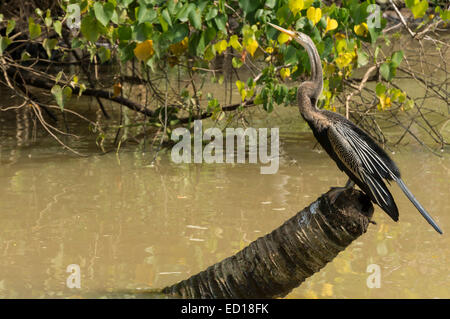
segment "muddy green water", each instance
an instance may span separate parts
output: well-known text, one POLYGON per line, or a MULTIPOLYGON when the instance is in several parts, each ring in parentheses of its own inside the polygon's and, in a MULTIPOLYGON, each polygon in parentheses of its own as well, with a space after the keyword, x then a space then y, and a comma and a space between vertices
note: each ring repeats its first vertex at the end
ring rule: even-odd
MULTIPOLYGON (((162 151, 154 164, 150 166, 153 153, 136 151, 135 147, 124 147, 119 154, 111 153, 100 155, 92 135, 71 145, 89 156, 82 158, 65 151, 51 138, 39 137, 35 143, 26 137, 33 135, 33 123, 19 112, 0 112, 0 298, 31 298, 129 296, 149 297, 142 291, 152 288, 160 288, 186 278, 235 253, 257 238, 271 231, 333 186, 344 185, 346 178, 324 152, 314 148, 315 142, 294 108, 277 111, 270 115, 263 114, 259 126, 280 127, 281 160, 278 172, 272 175, 260 175, 260 164, 176 164, 171 161, 169 153, 162 151), (69 288, 67 266, 77 264, 80 271, 80 288, 69 288)), ((449 248, 450 218, 449 182, 450 178, 450 156, 447 150, 439 158, 413 143, 407 148, 396 148, 392 157, 397 162, 410 189, 434 217, 445 233, 439 236, 424 220, 395 185, 391 189, 400 210, 400 221, 395 223, 376 207, 374 218, 377 224, 369 226, 369 231, 323 269, 290 293, 288 298, 450 298, 449 248), (370 264, 380 268, 379 287, 368 284, 370 264)))

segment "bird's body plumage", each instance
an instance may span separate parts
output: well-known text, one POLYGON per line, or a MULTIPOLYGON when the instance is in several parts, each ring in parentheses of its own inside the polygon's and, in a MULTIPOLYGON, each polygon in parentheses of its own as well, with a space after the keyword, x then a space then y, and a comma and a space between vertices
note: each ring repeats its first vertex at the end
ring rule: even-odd
POLYGON ((307 121, 312 130, 315 137, 328 154, 336 163, 339 169, 347 174, 351 180, 355 183, 394 220, 398 221, 398 210, 394 200, 383 179, 392 180, 400 178, 400 172, 395 164, 384 151, 384 150, 373 141, 370 136, 344 117, 334 112, 324 110, 319 111, 329 124, 323 123, 318 124, 313 121, 307 121), (378 159, 382 159, 381 163, 378 159))
POLYGON ((353 182, 359 186, 371 199, 375 203, 381 207, 394 221, 398 221, 399 217, 398 209, 392 195, 384 182, 395 181, 421 214, 436 231, 442 234, 441 229, 408 189, 402 179, 398 167, 383 149, 365 132, 348 119, 337 113, 326 110, 318 110, 317 101, 322 91, 323 85, 323 79, 321 61, 316 47, 310 37, 300 32, 290 31, 269 23, 273 27, 291 36, 307 50, 311 67, 311 80, 304 82, 299 86, 297 94, 298 106, 302 116, 309 125, 315 137, 328 154, 336 163, 339 169, 345 172, 353 182))

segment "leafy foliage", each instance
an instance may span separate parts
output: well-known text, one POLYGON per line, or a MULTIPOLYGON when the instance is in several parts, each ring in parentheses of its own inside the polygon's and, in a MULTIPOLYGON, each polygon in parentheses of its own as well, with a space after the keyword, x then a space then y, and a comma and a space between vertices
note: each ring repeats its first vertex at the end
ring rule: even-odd
MULTIPOLYGON (((306 51, 287 36, 270 27, 267 22, 308 34, 316 44, 324 69, 324 89, 318 105, 331 110, 336 96, 343 92, 346 81, 354 75, 355 69, 372 63, 376 65, 384 83, 377 87, 380 111, 388 108, 391 101, 412 105, 402 93, 391 89, 390 84, 403 60, 403 51, 397 51, 388 57, 378 53, 383 50, 377 39, 386 39, 382 32, 387 22, 375 5, 375 1, 344 0, 338 4, 317 0, 236 0, 232 1, 184 0, 65 0, 60 2, 62 14, 55 14, 43 8, 37 8, 34 16, 28 18, 28 38, 42 44, 49 58, 57 51, 67 53, 59 44, 67 40, 68 29, 76 31, 74 12, 79 12, 80 32, 69 35, 71 48, 81 50, 100 63, 115 61, 124 67, 128 61, 137 61, 145 72, 161 72, 168 74, 173 68, 182 66, 190 77, 213 77, 213 81, 223 81, 223 77, 213 72, 215 62, 230 55, 231 67, 237 69, 247 66, 256 76, 248 81, 238 80, 233 87, 238 90, 242 103, 261 104, 267 112, 271 112, 277 104, 290 105, 295 101, 296 90, 289 82, 306 76, 311 71, 306 51)), ((73 82, 69 83, 55 83, 51 92, 61 109, 71 96, 72 88, 84 89, 89 83, 73 82)), ((180 104, 187 104, 190 113, 196 107, 201 107, 201 92, 181 91, 178 97, 180 104)), ((406 0, 405 4, 416 18, 424 17, 429 8, 427 0, 406 0)), ((15 19, 3 21, 7 29, 0 39, 0 57, 15 40, 9 35, 15 27, 15 19)), ((217 97, 208 94, 204 107, 205 112, 219 114, 222 107, 217 97)), ((439 4, 435 9, 435 14, 443 20, 448 20, 450 16, 449 10, 439 4)), ((122 90, 117 83, 110 88, 116 97, 122 90)), ((175 118, 182 107, 173 111, 175 118)))

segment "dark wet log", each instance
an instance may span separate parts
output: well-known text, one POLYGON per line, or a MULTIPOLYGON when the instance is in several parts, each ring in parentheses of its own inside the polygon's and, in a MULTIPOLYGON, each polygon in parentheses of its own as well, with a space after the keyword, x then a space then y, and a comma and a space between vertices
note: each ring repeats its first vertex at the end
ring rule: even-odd
POLYGON ((188 279, 163 289, 162 292, 170 295, 185 298, 267 298, 282 297, 298 286, 307 278, 316 273, 348 246, 353 241, 366 231, 373 212, 373 207, 368 197, 363 193, 354 189, 349 189, 339 194, 333 204, 330 199, 331 190, 266 236, 258 239, 236 254, 221 261, 188 279))

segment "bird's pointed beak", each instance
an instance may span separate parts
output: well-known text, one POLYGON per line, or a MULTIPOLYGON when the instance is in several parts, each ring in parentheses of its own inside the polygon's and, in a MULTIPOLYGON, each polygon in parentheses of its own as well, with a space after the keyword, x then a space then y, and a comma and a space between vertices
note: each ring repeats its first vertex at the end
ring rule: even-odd
POLYGON ((281 32, 282 32, 288 35, 293 38, 296 38, 296 33, 290 30, 288 30, 273 24, 268 22, 269 25, 278 30, 281 32))

